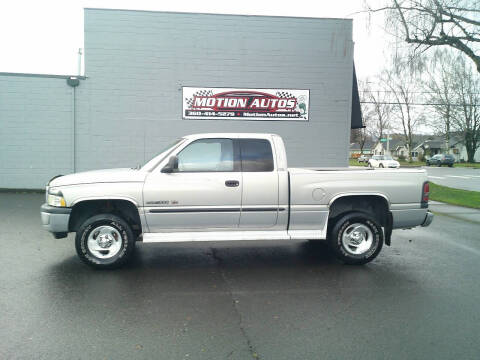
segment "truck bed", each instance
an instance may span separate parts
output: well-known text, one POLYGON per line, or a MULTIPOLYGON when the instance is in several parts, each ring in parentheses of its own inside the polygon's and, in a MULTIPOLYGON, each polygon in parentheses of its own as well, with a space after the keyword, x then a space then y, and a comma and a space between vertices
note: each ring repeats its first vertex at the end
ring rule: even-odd
POLYGON ((328 211, 328 206, 337 198, 347 195, 371 195, 383 197, 388 203, 389 209, 392 213, 394 222, 393 228, 408 228, 421 225, 427 213, 427 209, 421 207, 421 201, 423 184, 428 180, 425 170, 416 168, 402 169, 386 169, 350 168, 344 167, 342 168, 289 168, 292 214, 301 206, 304 211, 328 211))

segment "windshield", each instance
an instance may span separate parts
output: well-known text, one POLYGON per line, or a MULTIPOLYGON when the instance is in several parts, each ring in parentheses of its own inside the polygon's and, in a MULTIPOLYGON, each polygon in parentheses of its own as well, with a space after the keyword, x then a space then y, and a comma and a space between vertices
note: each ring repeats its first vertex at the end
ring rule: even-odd
POLYGON ((392 160, 394 159, 390 156, 384 156, 384 160, 392 160))
POLYGON ((164 147, 154 156, 140 169, 144 170, 150 170, 160 162, 178 146, 185 140, 184 138, 180 138, 164 147))

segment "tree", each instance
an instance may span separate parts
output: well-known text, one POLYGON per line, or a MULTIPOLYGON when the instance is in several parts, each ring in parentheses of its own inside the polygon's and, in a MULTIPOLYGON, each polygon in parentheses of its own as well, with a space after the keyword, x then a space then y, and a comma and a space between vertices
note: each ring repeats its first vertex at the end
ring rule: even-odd
POLYGON ((474 157, 475 153, 480 146, 480 80, 478 74, 475 74, 471 66, 465 63, 463 57, 458 57, 455 63, 453 71, 454 77, 453 86, 458 104, 455 108, 456 110, 453 119, 453 124, 455 128, 462 132, 464 139, 464 144, 466 149, 468 162, 474 162, 474 157))
POLYGON ((388 93, 385 88, 382 79, 376 79, 375 83, 376 83, 377 90, 373 90, 371 87, 371 83, 368 78, 364 81, 359 81, 360 100, 362 107, 362 113, 364 118, 364 122, 367 126, 369 130, 369 134, 376 139, 381 139, 390 126, 390 118, 392 107, 388 100, 388 93))
POLYGON ((370 12, 381 11, 387 11, 387 25, 391 26, 394 30, 399 32, 399 36, 408 43, 414 45, 414 52, 420 50, 424 51, 429 48, 439 46, 447 46, 462 52, 474 62, 476 69, 480 74, 480 56, 478 52, 480 40, 480 1, 476 0, 388 0, 388 5, 378 9, 369 8, 370 12))
POLYGON ((351 132, 350 141, 354 143, 358 143, 360 148, 360 153, 363 154, 363 150, 368 139, 369 138, 367 132, 366 127, 362 128, 352 129, 351 132))
POLYGON ((427 102, 433 104, 432 109, 440 118, 434 118, 433 125, 440 125, 441 132, 445 137, 445 147, 449 152, 450 146, 450 137, 452 120, 456 100, 454 94, 454 73, 455 69, 452 69, 455 63, 455 57, 450 51, 444 50, 438 50, 430 61, 427 70, 428 77, 423 84, 428 93, 427 102))
MULTIPOLYGON (((351 134, 350 141, 359 144, 360 149, 360 153, 363 154, 363 150, 366 143, 371 137, 372 115, 371 109, 364 102, 364 93, 360 90, 360 99, 362 118, 363 123, 364 127, 357 129, 352 129, 351 134)), ((366 82, 358 80, 359 88, 365 87, 366 82)))
POLYGON ((436 54, 430 62, 431 68, 429 72, 429 76, 425 83, 429 93, 428 101, 437 115, 439 115, 442 126, 442 133, 446 135, 447 150, 449 147, 449 137, 451 130, 460 132, 462 135, 467 154, 468 162, 473 162, 475 152, 480 146, 480 79, 478 75, 471 65, 465 61, 465 57, 460 54, 455 56, 452 52, 444 50, 436 54))
POLYGON ((416 96, 417 82, 416 74, 407 70, 405 62, 398 62, 393 64, 392 68, 384 71, 383 77, 384 85, 390 89, 394 104, 392 110, 393 117, 399 123, 405 139, 405 144, 408 149, 408 159, 411 160, 411 151, 413 147, 413 139, 419 125, 423 123, 424 119, 423 115, 419 109, 415 109, 414 100, 416 96))

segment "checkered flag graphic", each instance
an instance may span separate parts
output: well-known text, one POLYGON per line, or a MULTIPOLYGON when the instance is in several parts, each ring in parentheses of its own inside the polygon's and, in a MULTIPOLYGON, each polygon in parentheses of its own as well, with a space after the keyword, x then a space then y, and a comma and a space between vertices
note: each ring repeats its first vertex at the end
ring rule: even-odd
POLYGON ((278 91, 277 93, 276 91, 276 96, 280 98, 294 98, 294 97, 291 93, 284 91, 278 91))
POLYGON ((192 97, 188 98, 185 98, 185 101, 187 105, 191 108, 191 107, 193 104, 193 100, 194 96, 213 96, 213 91, 211 90, 200 90, 196 92, 195 92, 192 97))

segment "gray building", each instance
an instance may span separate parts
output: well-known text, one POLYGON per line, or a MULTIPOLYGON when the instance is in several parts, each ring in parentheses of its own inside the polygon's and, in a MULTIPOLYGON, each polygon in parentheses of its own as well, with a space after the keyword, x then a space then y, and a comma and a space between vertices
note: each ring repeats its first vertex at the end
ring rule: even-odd
POLYGON ((285 140, 289 157, 289 166, 346 166, 349 152, 349 134, 358 105, 353 68, 352 20, 305 18, 198 14, 95 9, 85 9, 85 76, 74 82, 67 76, 58 76, 0 73, 0 188, 42 188, 53 175, 110 167, 129 167, 144 163, 172 140, 186 134, 208 132, 267 132, 280 134, 285 140), (212 119, 186 119, 182 108, 185 87, 247 89, 308 89, 308 120, 269 119, 261 120, 216 118, 212 119))

